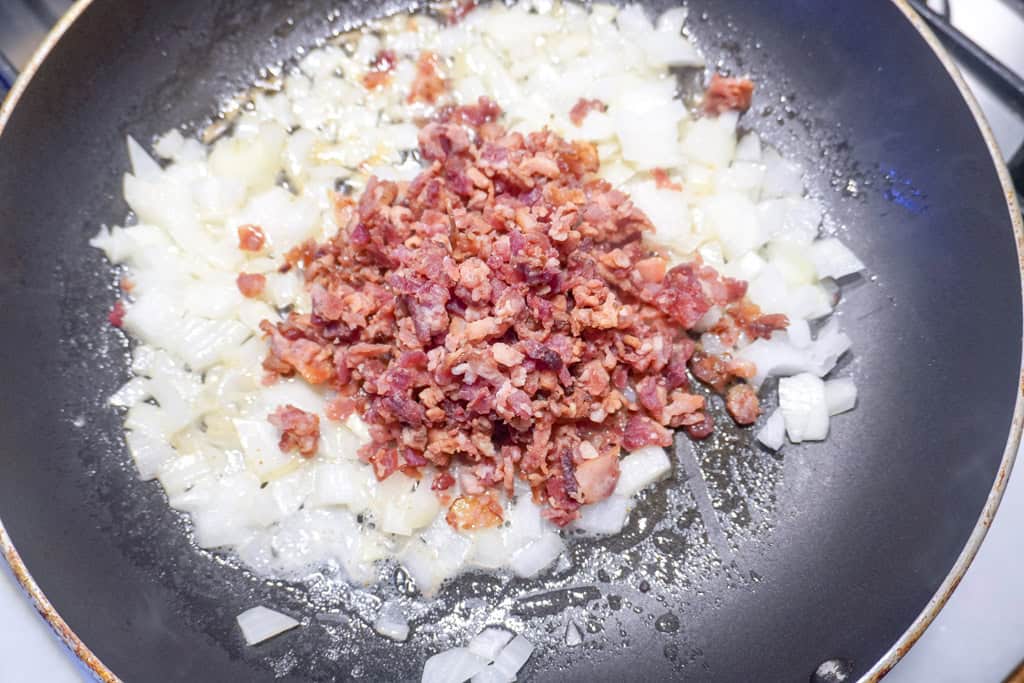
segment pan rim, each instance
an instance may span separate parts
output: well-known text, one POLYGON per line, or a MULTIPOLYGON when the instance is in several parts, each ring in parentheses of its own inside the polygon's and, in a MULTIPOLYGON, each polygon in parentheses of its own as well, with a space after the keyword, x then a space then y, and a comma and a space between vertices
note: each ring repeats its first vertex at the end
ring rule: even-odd
MULTIPOLYGON (((955 563, 921 612, 885 654, 860 679, 862 683, 879 681, 901 660, 935 619, 959 584, 976 555, 998 509, 1016 458, 1024 425, 1024 343, 1022 343, 1022 364, 1018 371, 1018 391, 1005 448, 991 489, 979 517, 955 563)), ((1024 222, 1010 175, 991 129, 978 103, 951 56, 924 21, 905 0, 890 0, 923 39, 947 72, 968 107, 983 138, 998 176, 1008 210, 1017 251, 1019 286, 1024 297, 1024 222)), ((0 518, 0 550, 18 582, 40 615, 76 658, 102 683, 120 683, 121 679, 100 660, 71 628, 46 597, 18 553, 0 518)), ((0 106, 0 141, 15 108, 44 61, 60 39, 94 0, 76 0, 52 28, 38 47, 0 106)))

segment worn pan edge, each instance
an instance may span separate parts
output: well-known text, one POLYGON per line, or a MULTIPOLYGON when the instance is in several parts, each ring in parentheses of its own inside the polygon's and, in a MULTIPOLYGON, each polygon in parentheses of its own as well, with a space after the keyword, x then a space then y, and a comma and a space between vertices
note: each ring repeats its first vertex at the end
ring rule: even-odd
MULTIPOLYGON (((1024 422, 1024 356, 1018 375, 1018 390, 1009 435, 993 486, 975 526, 956 562, 936 592, 919 615, 892 647, 861 679, 861 683, 879 681, 889 672, 920 638, 944 606, 959 584, 976 555, 985 537, 1000 503, 1020 446, 1022 426, 1024 422)), ((1024 226, 1015 188, 994 135, 975 97, 967 85, 954 60, 930 28, 905 0, 892 0, 932 50, 953 81, 970 110, 986 143, 1003 189, 1014 234, 1022 291, 1024 291, 1024 226)))
MULTIPOLYGON (((985 537, 1000 503, 1020 445, 1024 416, 1024 355, 1022 365, 1018 379, 1018 391, 1007 441, 993 485, 979 518, 955 564, 920 614, 880 660, 861 679, 861 683, 880 681, 920 638, 944 606, 963 578, 985 537)), ((950 55, 927 25, 905 0, 891 0, 925 41, 950 76, 967 105, 984 139, 1003 190, 1015 239, 1022 290, 1024 295, 1024 223, 1013 183, 992 131, 980 107, 950 55)), ((15 577, 39 613, 73 654, 103 683, 121 683, 121 679, 97 657, 65 621, 49 601, 26 567, 0 519, 0 548, 15 577)), ((0 107, 0 141, 10 116, 35 74, 58 41, 84 11, 92 4, 92 0, 76 0, 50 31, 36 50, 0 107)))

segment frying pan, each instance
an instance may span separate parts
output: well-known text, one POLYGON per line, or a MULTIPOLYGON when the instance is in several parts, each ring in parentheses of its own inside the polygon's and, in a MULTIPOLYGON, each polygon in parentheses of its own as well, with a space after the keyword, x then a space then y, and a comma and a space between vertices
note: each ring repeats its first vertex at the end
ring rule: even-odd
MULTIPOLYGON (((375 636, 354 607, 359 595, 315 583, 260 582, 225 556, 197 551, 156 484, 136 481, 120 433, 120 418, 104 401, 125 378, 128 342, 105 322, 114 297, 111 269, 87 242, 101 223, 121 223, 127 214, 118 183, 127 166, 124 134, 145 140, 185 121, 191 134, 217 113, 217 103, 255 79, 260 69, 360 20, 409 6, 402 1, 221 0, 140 1, 80 0, 47 41, 13 91, 0 116, 0 299, 5 321, 0 353, 5 387, 0 402, 0 510, 4 553, 40 611, 100 679, 132 681, 415 680, 427 655, 454 644, 480 611, 530 631, 539 647, 522 675, 528 680, 875 680, 884 674, 916 640, 962 577, 998 504, 1020 435, 1021 282, 1018 255, 1020 220, 1004 167, 970 95, 933 37, 901 2, 832 3, 809 0, 690 0, 691 31, 714 65, 755 78, 759 90, 744 124, 805 165, 810 192, 828 205, 827 228, 841 234, 869 266, 868 276, 845 283, 840 313, 855 347, 842 372, 856 376, 862 395, 856 411, 835 419, 828 442, 786 447, 778 456, 749 445, 749 434, 727 432, 708 445, 677 444, 673 478, 646 497, 621 538, 573 542, 569 567, 532 582, 471 573, 445 588, 435 606, 414 619, 411 641, 400 645, 375 636), (233 617, 258 602, 302 617, 305 626, 258 647, 244 646, 233 617), (561 641, 569 618, 582 627, 584 644, 571 649, 561 641)), ((672 3, 650 0, 647 9, 659 13, 672 3)))

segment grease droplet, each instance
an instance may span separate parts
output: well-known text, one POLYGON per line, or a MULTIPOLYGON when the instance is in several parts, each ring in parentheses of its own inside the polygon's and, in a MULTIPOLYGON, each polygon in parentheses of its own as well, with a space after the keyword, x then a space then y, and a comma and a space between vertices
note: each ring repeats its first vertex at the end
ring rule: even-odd
POLYGON ((834 658, 821 663, 810 678, 811 683, 844 683, 849 680, 853 670, 853 663, 849 660, 838 658, 834 658))
POLYGON ((678 617, 670 612, 662 615, 655 620, 655 629, 663 633, 672 633, 678 631, 680 624, 678 617))

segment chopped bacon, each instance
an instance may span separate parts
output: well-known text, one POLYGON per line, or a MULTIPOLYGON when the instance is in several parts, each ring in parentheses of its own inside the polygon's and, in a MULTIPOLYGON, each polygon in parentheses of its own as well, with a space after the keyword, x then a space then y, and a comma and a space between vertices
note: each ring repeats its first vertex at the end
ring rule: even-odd
POLYGON ((396 54, 393 50, 386 49, 378 51, 371 65, 374 70, 385 72, 389 72, 393 70, 399 60, 396 54))
POLYGON ((683 425, 683 429, 691 439, 700 440, 706 438, 712 434, 714 429, 714 421, 710 414, 703 412, 694 414, 694 420, 683 425))
POLYGON ((666 170, 662 168, 654 168, 651 172, 655 182, 656 187, 660 189, 665 189, 677 191, 682 191, 682 185, 671 180, 666 170))
POLYGON ((259 226, 251 224, 245 224, 237 228, 238 241, 239 247, 242 251, 259 252, 264 248, 266 241, 266 237, 263 229, 259 226))
POLYGON ((625 429, 623 445, 627 450, 632 451, 648 445, 667 447, 672 444, 671 433, 653 420, 642 415, 636 414, 630 417, 625 429))
POLYGON ((446 516, 446 521, 454 528, 460 530, 476 530, 497 527, 503 522, 503 510, 501 504, 492 492, 487 492, 481 494, 460 496, 453 501, 446 516))
POLYGON ((444 491, 450 488, 455 482, 454 478, 448 471, 442 471, 434 479, 431 485, 431 489, 435 491, 444 491))
MULTIPOLYGON (((785 322, 766 314, 745 298, 745 283, 723 277, 696 257, 670 267, 664 253, 643 241, 653 224, 628 196, 597 176, 600 161, 593 143, 567 141, 548 130, 526 134, 506 131, 500 124, 501 109, 483 97, 476 104, 442 106, 418 133, 423 172, 406 184, 371 177, 360 197, 331 196, 339 232, 322 243, 306 242, 285 255, 285 268, 302 267, 312 305, 310 312, 290 312, 284 321, 260 324, 271 345, 263 364, 269 379, 297 375, 337 393, 327 416, 341 420, 354 411, 370 426, 370 440, 359 452, 381 480, 399 471, 416 478, 426 466, 440 469, 432 487, 449 507, 448 521, 459 528, 486 528, 502 521, 496 491, 514 492, 517 478, 528 486, 547 519, 562 526, 578 518, 580 506, 604 499, 616 488, 621 452, 672 444, 672 428, 682 428, 693 438, 706 438, 715 428, 702 395, 690 391, 690 373, 722 392, 753 376, 749 365, 698 351, 699 321, 715 319, 712 331, 728 345, 785 322)), ((434 56, 424 52, 413 94, 425 102, 423 73, 439 79, 434 56)), ((744 388, 738 418, 745 419, 750 396, 744 388)))
POLYGON ((574 474, 583 504, 591 504, 603 500, 612 494, 618 481, 620 472, 618 452, 610 451, 593 459, 585 460, 576 466, 574 474))
POLYGON ((729 413, 738 425, 749 425, 755 423, 760 413, 760 406, 757 394, 749 384, 741 383, 730 387, 726 396, 726 406, 729 413))
POLYGON ((320 434, 318 416, 288 404, 278 408, 267 417, 270 423, 281 431, 279 447, 282 452, 297 452, 305 458, 311 458, 317 451, 320 434))
POLYGON ((453 25, 458 23, 474 9, 475 9, 478 3, 474 0, 456 0, 454 10, 449 16, 449 24, 453 25))
POLYGON ((373 89, 381 87, 390 82, 390 73, 394 68, 397 63, 397 55, 391 50, 382 50, 377 53, 371 65, 371 70, 366 73, 363 77, 362 82, 367 89, 373 89))
POLYGON ((247 298, 254 298, 259 296, 264 290, 266 283, 266 277, 261 274, 240 273, 236 279, 236 284, 240 292, 247 298))
POLYGON ((575 126, 580 127, 588 114, 592 111, 596 111, 603 112, 607 111, 607 105, 599 99, 590 99, 580 98, 574 105, 570 111, 569 116, 571 121, 575 126))
POLYGON ((422 102, 433 105, 447 89, 447 84, 440 74, 437 65, 438 59, 434 54, 425 50, 418 59, 416 67, 416 74, 407 99, 408 103, 422 102))
POLYGON ((386 85, 390 82, 390 74, 385 71, 369 71, 362 77, 362 82, 365 87, 370 90, 382 87, 386 85))
POLYGON ((704 111, 709 114, 718 115, 730 110, 745 112, 750 108, 755 84, 750 79, 732 78, 726 78, 715 72, 705 92, 703 104, 704 111))
POLYGON ((638 261, 634 264, 637 270, 646 282, 653 283, 659 283, 663 281, 666 273, 666 260, 658 256, 655 256, 638 261))
POLYGON ((108 315, 108 320, 111 325, 119 328, 123 327, 124 318, 126 311, 123 301, 118 299, 114 304, 108 315))

